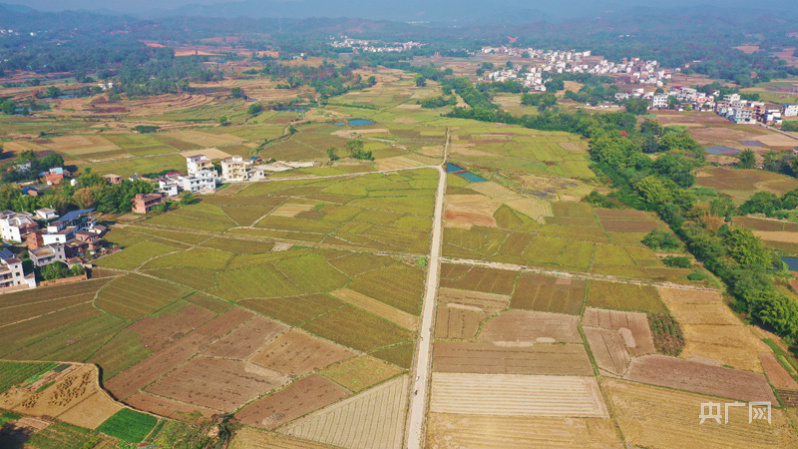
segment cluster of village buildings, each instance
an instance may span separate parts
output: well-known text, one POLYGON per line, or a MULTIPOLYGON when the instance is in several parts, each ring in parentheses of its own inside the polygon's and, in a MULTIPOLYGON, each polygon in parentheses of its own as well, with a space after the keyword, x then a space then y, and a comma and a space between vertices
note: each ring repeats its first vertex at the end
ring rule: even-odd
POLYGON ((392 52, 396 53, 409 51, 415 48, 420 48, 426 44, 410 41, 402 43, 386 43, 361 39, 352 39, 345 36, 341 36, 337 38, 342 40, 334 40, 330 45, 335 48, 350 48, 355 52, 383 53, 392 52))
MULTIPOLYGON (((62 262, 70 268, 75 265, 82 265, 84 256, 100 250, 103 245, 102 235, 107 231, 105 226, 97 224, 93 209, 71 211, 60 218, 53 209, 43 208, 32 213, 24 212, 4 211, 0 212, 0 233, 4 242, 23 244, 27 246, 31 261, 35 267, 42 267, 57 262, 62 262)), ((0 292, 31 288, 35 288, 37 284, 34 272, 24 274, 21 260, 8 249, 1 249, 0 254, 0 292)))
POLYGON ((762 123, 770 125, 782 124, 784 119, 798 117, 798 104, 782 104, 775 107, 768 107, 768 103, 761 101, 750 101, 742 99, 740 94, 729 94, 720 99, 720 92, 714 90, 708 94, 700 92, 693 88, 681 87, 674 87, 670 91, 657 94, 649 93, 640 95, 640 92, 617 94, 615 99, 622 100, 631 96, 641 96, 651 101, 651 109, 666 109, 672 106, 670 98, 675 98, 681 111, 687 106, 693 110, 714 112, 723 117, 737 124, 751 124, 762 123))
POLYGON ((520 80, 525 87, 536 92, 545 92, 545 74, 552 73, 573 73, 578 74, 583 73, 601 76, 613 76, 627 84, 638 84, 662 87, 672 78, 672 74, 662 69, 657 60, 643 60, 639 58, 623 59, 619 64, 602 59, 587 61, 591 56, 591 51, 547 51, 530 48, 496 47, 484 47, 481 52, 487 54, 498 54, 510 56, 525 57, 541 62, 533 66, 527 66, 524 72, 521 67, 507 68, 486 74, 485 79, 495 81, 520 80))

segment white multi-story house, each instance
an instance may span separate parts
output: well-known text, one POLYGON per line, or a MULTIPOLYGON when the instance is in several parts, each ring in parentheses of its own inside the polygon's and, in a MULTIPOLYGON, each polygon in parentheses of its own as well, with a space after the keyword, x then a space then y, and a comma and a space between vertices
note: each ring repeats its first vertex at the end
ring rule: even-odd
POLYGON ((12 288, 17 289, 26 288, 36 288, 36 284, 35 277, 32 272, 29 276, 25 276, 21 260, 15 256, 12 252, 3 248, 0 252, 0 290, 8 289, 12 288))
POLYGON ((38 226, 32 214, 24 212, 3 211, 0 215, 0 232, 4 241, 24 242, 26 237, 31 233, 38 231, 38 226))
POLYGON ((230 159, 224 160, 221 162, 222 168, 222 179, 227 182, 237 182, 246 181, 250 179, 248 167, 250 166, 250 161, 244 161, 241 156, 234 156, 230 159))
POLYGON ((96 220, 89 214, 95 210, 93 208, 81 210, 73 211, 66 214, 58 220, 49 224, 46 229, 46 233, 42 234, 43 245, 64 244, 68 243, 75 240, 76 232, 85 229, 93 229, 96 224, 96 220))
POLYGON ((53 245, 48 245, 33 249, 32 248, 29 252, 31 260, 36 267, 42 267, 57 262, 62 262, 66 263, 67 260, 64 245, 60 244, 55 244, 53 245))
POLYGON ((667 108, 669 103, 669 98, 667 95, 661 94, 659 95, 654 95, 652 98, 652 108, 667 108))
POLYGON ((199 155, 195 156, 187 157, 187 172, 190 177, 201 171, 206 170, 214 170, 213 164, 211 160, 204 155, 199 155))
POLYGON ((781 108, 783 118, 784 117, 798 117, 798 104, 783 104, 781 108))
POLYGON ((204 169, 195 172, 195 173, 189 176, 178 176, 177 180, 182 190, 186 190, 194 193, 206 191, 216 191, 216 180, 217 178, 215 170, 210 170, 204 169))

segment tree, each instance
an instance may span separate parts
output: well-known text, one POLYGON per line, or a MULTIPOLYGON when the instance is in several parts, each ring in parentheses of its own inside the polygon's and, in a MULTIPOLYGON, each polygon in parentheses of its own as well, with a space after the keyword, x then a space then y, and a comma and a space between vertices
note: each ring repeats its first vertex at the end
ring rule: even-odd
POLYGON ((230 125, 231 124, 229 120, 226 116, 221 116, 218 121, 220 125, 221 126, 225 127, 230 125))
POLYGON ((376 85, 376 77, 374 76, 369 76, 366 81, 366 85, 369 87, 374 87, 372 86, 376 85))
POLYGON ((657 228, 653 230, 643 238, 642 243, 653 249, 677 250, 680 246, 680 242, 674 235, 669 232, 657 228))
POLYGON ((326 150, 327 155, 331 162, 332 161, 336 161, 340 158, 337 154, 337 150, 335 147, 331 147, 326 150))
POLYGON ((85 187, 77 190, 73 195, 73 199, 79 208, 82 209, 93 207, 95 203, 95 198, 94 193, 89 187, 85 187))
POLYGON ((288 133, 291 135, 293 135, 297 133, 298 131, 298 129, 293 125, 289 125, 288 129, 288 133))
POLYGON ((427 81, 426 77, 420 74, 418 74, 414 76, 414 82, 417 88, 418 87, 425 87, 427 81))
POLYGON ((256 116, 260 114, 264 109, 262 105, 258 103, 249 106, 247 113, 251 116, 256 116))
POLYGON ((182 195, 180 201, 179 200, 180 205, 184 206, 193 204, 198 201, 197 200, 193 193, 189 191, 185 191, 182 195))
POLYGON ((1 103, 0 104, 0 111, 7 115, 13 115, 15 112, 17 107, 16 103, 10 100, 7 100, 1 103))
POLYGON ((69 276, 70 272, 66 264, 62 262, 57 261, 41 268, 40 272, 42 277, 45 280, 53 280, 58 279, 65 278, 69 276))
POLYGON ((649 103, 647 100, 640 98, 639 99, 633 98, 625 100, 624 104, 626 111, 635 115, 644 115, 648 113, 648 109, 649 103))
POLYGON ((362 140, 353 140, 347 142, 345 146, 351 157, 355 159, 364 160, 373 160, 372 151, 368 151, 364 150, 364 144, 362 140))
POLYGON ((55 99, 62 95, 62 93, 61 89, 55 86, 49 86, 46 91, 46 97, 55 99))
POLYGON ((756 157, 754 152, 750 149, 746 149, 739 154, 738 157, 739 160, 736 165, 736 168, 745 169, 751 169, 755 167, 756 161, 756 157))
POLYGON ((242 88, 240 87, 234 87, 230 89, 230 91, 232 98, 241 99, 246 98, 246 96, 242 88))
POLYGON ((50 153, 39 161, 40 166, 47 169, 55 167, 63 167, 64 163, 63 157, 57 153, 50 153))

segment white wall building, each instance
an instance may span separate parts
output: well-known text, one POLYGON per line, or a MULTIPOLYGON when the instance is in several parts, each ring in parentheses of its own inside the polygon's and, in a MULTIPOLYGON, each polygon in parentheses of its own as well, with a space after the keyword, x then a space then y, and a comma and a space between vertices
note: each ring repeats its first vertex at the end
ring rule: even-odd
POLYGON ((798 117, 798 104, 783 104, 781 110, 782 108, 782 116, 786 118, 787 117, 798 117))
POLYGON ((2 239, 7 242, 11 241, 16 242, 24 242, 28 234, 38 230, 38 226, 32 214, 24 212, 3 211, 0 215, 0 234, 2 234, 2 239))

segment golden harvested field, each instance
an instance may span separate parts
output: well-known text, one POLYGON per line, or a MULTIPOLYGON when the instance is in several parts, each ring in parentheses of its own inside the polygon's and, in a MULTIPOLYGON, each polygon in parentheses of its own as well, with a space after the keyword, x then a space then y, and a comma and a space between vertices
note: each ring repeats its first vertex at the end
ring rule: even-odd
POLYGON ((721 449, 738 448, 752 449, 789 448, 798 446, 798 438, 783 410, 773 409, 771 422, 756 420, 749 424, 747 407, 730 407, 729 423, 719 424, 711 418, 700 425, 701 403, 721 403, 721 412, 726 416, 722 405, 724 401, 714 397, 610 379, 602 379, 602 388, 608 394, 611 408, 627 443, 636 446, 654 449, 721 449))
POLYGON ((427 447, 431 449, 533 449, 571 449, 575 448, 596 449, 621 449, 625 447, 618 434, 612 420, 601 418, 555 418, 500 416, 483 416, 431 413, 428 418, 427 437, 427 447))
POLYGON ((440 305, 436 313, 436 319, 435 334, 436 338, 445 339, 471 339, 477 336, 481 322, 490 315, 477 308, 473 309, 472 306, 465 306, 452 303, 450 304, 440 305))
POLYGON ((366 355, 362 355, 331 366, 322 371, 320 374, 330 379, 356 393, 362 391, 397 375, 403 372, 401 368, 379 359, 366 355))
POLYGON ((269 214, 272 217, 294 217, 300 213, 311 210, 316 206, 312 203, 298 203, 286 202, 278 207, 269 214))
POLYGON ((438 372, 502 374, 587 375, 593 375, 593 369, 583 345, 540 344, 528 345, 499 345, 492 343, 451 342, 441 341, 435 344, 433 359, 433 369, 438 372))
POLYGON ((407 403, 409 380, 408 376, 402 376, 321 410, 315 412, 280 430, 283 434, 325 443, 350 449, 400 449, 402 444, 407 403))
POLYGON ((716 361, 717 363, 739 369, 761 373, 763 371, 757 355, 761 352, 770 352, 768 347, 753 334, 750 329, 733 316, 728 307, 723 301, 719 293, 681 290, 677 289, 658 288, 659 294, 673 316, 681 325, 685 339, 685 345, 681 354, 682 358, 697 357, 716 361))
POLYGON ((455 413, 472 415, 525 416, 544 417, 607 417, 608 413, 595 378, 567 376, 443 373, 433 373, 430 411, 437 413, 455 413))
POLYGON ((729 398, 745 401, 769 401, 773 403, 777 402, 765 376, 761 374, 705 364, 662 355, 651 355, 638 358, 633 361, 625 378, 634 381, 704 394, 729 398))
POLYGON ((230 445, 230 449, 336 449, 328 445, 311 441, 299 439, 276 433, 268 432, 249 427, 243 427, 235 431, 230 445))
POLYGON ((520 341, 550 343, 556 342, 575 343, 583 343, 577 328, 578 316, 520 310, 510 310, 500 314, 496 317, 489 320, 483 325, 479 337, 480 339, 494 341, 520 341))
POLYGON ((766 241, 778 242, 785 243, 798 243, 798 233, 794 232, 774 231, 753 231, 754 235, 759 237, 766 241))
POLYGON ((264 397, 249 404, 236 414, 236 419, 245 424, 266 428, 273 429, 304 415, 347 397, 349 393, 345 388, 321 376, 314 374, 292 383, 285 388, 273 394, 264 397))
POLYGON ((179 153, 183 156, 187 158, 195 156, 204 155, 212 160, 216 160, 227 159, 231 157, 231 155, 223 151, 216 148, 205 148, 205 149, 186 151, 179 153))
POLYGON ((287 373, 293 375, 301 375, 339 361, 355 356, 355 352, 349 349, 292 328, 287 332, 282 334, 259 350, 249 361, 273 370, 287 373))
POLYGON ((98 389, 96 392, 82 401, 74 407, 58 417, 59 420, 84 428, 95 429, 117 412, 122 409, 121 405, 113 399, 104 391, 98 389))
POLYGON ((383 318, 411 331, 416 331, 418 326, 418 317, 397 309, 360 293, 349 289, 339 289, 329 294, 347 303, 383 318))

